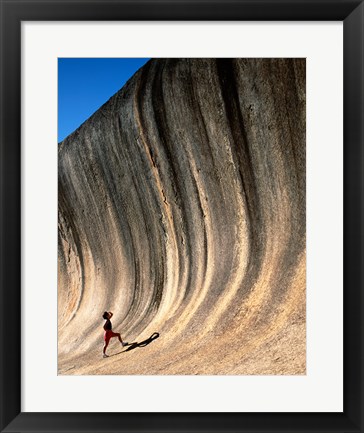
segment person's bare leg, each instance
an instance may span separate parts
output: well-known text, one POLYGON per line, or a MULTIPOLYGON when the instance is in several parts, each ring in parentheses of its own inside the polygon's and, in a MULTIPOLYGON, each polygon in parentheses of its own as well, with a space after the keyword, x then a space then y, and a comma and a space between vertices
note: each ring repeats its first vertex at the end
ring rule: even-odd
POLYGON ((108 347, 109 341, 105 342, 107 341, 105 341, 103 349, 103 355, 109 356, 107 355, 106 354, 106 348, 108 347))
POLYGON ((123 347, 127 345, 128 343, 125 342, 124 344, 123 339, 122 341, 121 337, 120 333, 115 333, 115 334, 114 336, 118 338, 119 342, 121 343, 123 347))

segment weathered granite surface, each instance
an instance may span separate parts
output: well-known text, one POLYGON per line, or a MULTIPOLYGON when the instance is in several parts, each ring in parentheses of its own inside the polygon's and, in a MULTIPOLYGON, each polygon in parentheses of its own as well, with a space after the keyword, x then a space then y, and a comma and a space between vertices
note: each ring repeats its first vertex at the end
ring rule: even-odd
POLYGON ((156 59, 150 61, 131 78, 128 83, 76 131, 59 144, 58 350, 60 374, 305 374, 305 289, 306 285, 305 156, 305 59, 156 59), (105 310, 114 312, 113 325, 127 341, 141 341, 157 331, 161 336, 149 345, 122 353, 116 341, 109 344, 109 352, 118 354, 107 359, 101 359, 103 324, 101 316, 105 310))

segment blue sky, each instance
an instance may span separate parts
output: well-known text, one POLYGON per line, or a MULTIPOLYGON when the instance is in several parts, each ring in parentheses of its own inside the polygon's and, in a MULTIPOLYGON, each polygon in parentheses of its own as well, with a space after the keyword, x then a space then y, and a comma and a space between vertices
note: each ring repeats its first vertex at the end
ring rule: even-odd
POLYGON ((58 142, 62 141, 66 137, 75 130, 114 94, 118 91, 133 74, 149 60, 148 58, 58 58, 58 142))

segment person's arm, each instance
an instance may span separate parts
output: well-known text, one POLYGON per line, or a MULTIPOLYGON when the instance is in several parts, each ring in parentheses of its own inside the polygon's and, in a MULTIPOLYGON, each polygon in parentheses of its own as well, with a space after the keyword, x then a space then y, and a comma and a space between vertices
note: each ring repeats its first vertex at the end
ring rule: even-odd
POLYGON ((110 320, 113 315, 113 313, 111 312, 109 312, 110 317, 109 318, 110 320))

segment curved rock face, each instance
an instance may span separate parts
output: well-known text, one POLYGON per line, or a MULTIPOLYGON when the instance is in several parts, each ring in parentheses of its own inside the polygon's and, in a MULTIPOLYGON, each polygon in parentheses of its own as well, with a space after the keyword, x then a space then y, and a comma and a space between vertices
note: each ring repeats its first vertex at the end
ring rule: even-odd
POLYGON ((305 374, 305 59, 157 59, 150 61, 131 78, 128 83, 75 132, 59 144, 59 205, 58 340, 59 374, 305 374), (116 341, 111 342, 108 351, 119 355, 101 360, 104 310, 114 312, 113 327, 128 341, 143 341, 156 331, 161 335, 149 345, 122 353, 116 341))

